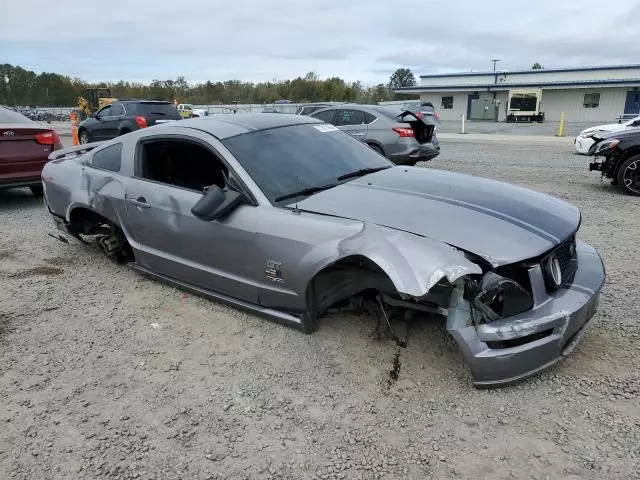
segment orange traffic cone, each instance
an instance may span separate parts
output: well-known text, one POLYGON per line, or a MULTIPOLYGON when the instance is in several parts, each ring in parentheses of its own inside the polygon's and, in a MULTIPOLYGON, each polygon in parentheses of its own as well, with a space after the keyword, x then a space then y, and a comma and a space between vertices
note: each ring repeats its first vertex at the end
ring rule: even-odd
POLYGON ((78 131, 79 117, 77 112, 73 111, 70 115, 71 124, 71 128, 72 144, 75 146, 79 145, 78 131))

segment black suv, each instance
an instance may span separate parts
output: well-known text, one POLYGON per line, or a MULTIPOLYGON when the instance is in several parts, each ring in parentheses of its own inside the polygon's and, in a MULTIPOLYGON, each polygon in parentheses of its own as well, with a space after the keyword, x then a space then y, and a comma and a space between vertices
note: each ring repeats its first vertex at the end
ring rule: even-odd
POLYGON ((180 120, 182 118, 176 107, 169 102, 163 101, 131 100, 117 100, 99 110, 95 114, 81 122, 78 127, 78 136, 81 144, 99 141, 108 140, 132 131, 166 121, 180 120))

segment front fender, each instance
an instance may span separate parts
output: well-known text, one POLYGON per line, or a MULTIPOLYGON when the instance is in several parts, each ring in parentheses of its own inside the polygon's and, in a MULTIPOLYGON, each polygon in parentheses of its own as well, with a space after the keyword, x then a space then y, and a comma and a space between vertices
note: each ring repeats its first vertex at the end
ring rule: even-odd
POLYGON ((427 294, 432 287, 445 277, 451 284, 462 276, 472 274, 482 274, 482 269, 476 264, 467 259, 462 252, 444 243, 409 233, 375 225, 366 225, 358 233, 332 245, 328 252, 318 255, 319 251, 325 250, 326 246, 321 245, 307 256, 316 258, 312 277, 331 265, 347 258, 357 256, 365 257, 380 267, 390 279, 400 295, 420 298, 427 294))

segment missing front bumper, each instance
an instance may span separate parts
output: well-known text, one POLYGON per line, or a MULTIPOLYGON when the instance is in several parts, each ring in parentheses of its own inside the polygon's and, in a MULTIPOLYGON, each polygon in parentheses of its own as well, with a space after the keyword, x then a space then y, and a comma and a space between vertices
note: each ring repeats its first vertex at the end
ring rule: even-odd
POLYGON ((474 385, 480 389, 517 383, 553 365, 569 354, 581 338, 586 325, 596 311, 600 293, 605 277, 604 267, 598 253, 588 245, 580 242, 577 247, 578 266, 573 283, 568 288, 559 290, 527 312, 486 325, 474 326, 470 323, 468 303, 462 298, 462 289, 457 289, 452 296, 447 323, 447 328, 457 342, 470 367, 474 385), (500 342, 500 348, 491 348, 496 342, 500 342))

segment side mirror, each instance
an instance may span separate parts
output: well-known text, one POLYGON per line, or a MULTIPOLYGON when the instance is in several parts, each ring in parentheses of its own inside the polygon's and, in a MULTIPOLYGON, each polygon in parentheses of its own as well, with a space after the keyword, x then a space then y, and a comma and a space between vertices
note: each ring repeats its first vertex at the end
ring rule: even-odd
POLYGON ((193 215, 201 220, 208 222, 222 218, 228 214, 240 204, 243 198, 241 194, 233 190, 223 191, 219 186, 211 186, 203 196, 190 210, 193 215))

